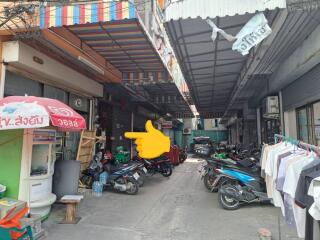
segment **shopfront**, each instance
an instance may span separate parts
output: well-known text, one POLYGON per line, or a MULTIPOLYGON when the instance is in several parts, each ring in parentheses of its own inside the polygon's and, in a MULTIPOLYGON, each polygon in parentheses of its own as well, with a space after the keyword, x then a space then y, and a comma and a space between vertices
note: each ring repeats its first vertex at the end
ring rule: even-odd
MULTIPOLYGON (((86 121, 88 130, 90 126, 90 105, 93 100, 87 97, 82 96, 71 93, 62 89, 38 82, 26 77, 13 72, 7 71, 5 83, 4 96, 22 96, 26 95, 31 96, 45 97, 47 98, 56 99, 68 105, 78 112, 79 114, 83 116, 86 121)), ((59 134, 57 138, 61 140, 58 145, 60 149, 57 152, 57 160, 63 158, 68 160, 71 159, 75 159, 76 157, 80 134, 76 132, 68 132, 70 133, 59 134)))
POLYGON ((304 75, 282 90, 283 97, 284 121, 285 126, 286 134, 305 142, 315 145, 320 145, 320 81, 319 77, 320 71, 320 65, 317 65, 312 69, 304 75))
MULTIPOLYGON (((1 169, 1 182, 8 184, 10 190, 8 196, 12 198, 21 200, 27 202, 30 208, 32 213, 39 213, 42 217, 46 217, 49 213, 51 204, 56 201, 56 196, 52 192, 52 184, 55 162, 57 160, 75 160, 79 143, 80 133, 73 130, 69 132, 61 131, 57 128, 46 127, 13 131, 14 130, 6 130, 2 132, 1 154, 6 151, 6 146, 14 150, 15 154, 8 155, 11 160, 9 165, 8 159, 1 157, 0 161, 3 167, 1 169), (9 171, 11 177, 4 179, 8 175, 9 171), (10 144, 13 139, 15 144, 10 144)), ((83 124, 84 128, 92 129, 93 123, 94 104, 95 98, 103 96, 103 86, 57 61, 21 42, 17 41, 12 42, 7 42, 3 44, 3 57, 5 64, 5 70, 1 80, 4 82, 4 97, 11 96, 25 96, 25 95, 52 99, 56 99, 71 107, 70 111, 74 110, 82 116, 88 125, 83 124)))
MULTIPOLYGON (((4 96, 25 96, 23 95, 44 97, 58 100, 68 105, 82 115, 86 121, 88 130, 93 128, 94 104, 95 98, 99 96, 103 97, 103 86, 77 73, 73 70, 67 67, 26 45, 20 42, 8 42, 4 44, 4 58, 7 59, 8 65, 6 66, 4 90, 4 96), (15 48, 20 48, 15 60, 11 50, 15 48), (81 83, 88 87, 87 90, 81 89, 81 83), (55 72, 55 69, 61 69, 61 76, 55 72), (34 61, 35 57, 40 60, 34 61), (79 81, 79 86, 76 82, 79 81), (94 93, 95 89, 98 91, 94 93)), ((58 159, 76 159, 77 151, 80 135, 80 133, 72 132, 57 135, 61 141, 59 144, 58 159)))

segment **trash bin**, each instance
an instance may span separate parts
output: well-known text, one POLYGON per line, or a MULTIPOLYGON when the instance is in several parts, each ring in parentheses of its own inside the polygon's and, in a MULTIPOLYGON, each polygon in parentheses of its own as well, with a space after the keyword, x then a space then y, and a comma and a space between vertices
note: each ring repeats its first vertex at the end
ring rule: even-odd
POLYGON ((6 186, 0 184, 0 199, 4 197, 5 195, 6 190, 6 186))

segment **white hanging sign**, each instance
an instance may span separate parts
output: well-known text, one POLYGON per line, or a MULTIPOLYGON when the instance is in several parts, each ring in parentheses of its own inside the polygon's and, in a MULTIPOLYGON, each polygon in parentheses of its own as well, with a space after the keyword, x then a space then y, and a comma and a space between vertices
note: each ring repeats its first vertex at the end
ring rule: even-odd
POLYGON ((208 24, 212 27, 212 33, 211 37, 213 41, 215 41, 218 33, 219 33, 227 40, 231 42, 235 41, 231 49, 239 52, 243 55, 247 55, 250 49, 258 44, 266 38, 272 31, 268 24, 268 22, 263 13, 258 13, 249 20, 236 36, 233 36, 227 33, 223 30, 217 27, 211 19, 206 20, 208 24))
POLYGON ((255 46, 257 45, 267 37, 272 31, 268 24, 268 22, 263 13, 258 13, 260 14, 257 14, 249 20, 246 24, 236 36, 236 40, 233 45, 232 49, 237 51, 244 55, 248 54, 250 49, 255 46))

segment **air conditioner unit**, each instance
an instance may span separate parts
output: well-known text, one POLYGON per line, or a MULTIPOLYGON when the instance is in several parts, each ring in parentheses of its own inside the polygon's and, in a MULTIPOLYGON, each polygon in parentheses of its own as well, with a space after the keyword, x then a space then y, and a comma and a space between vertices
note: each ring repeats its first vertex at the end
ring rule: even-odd
POLYGON ((270 96, 266 98, 265 98, 263 102, 263 117, 266 118, 273 118, 271 119, 279 118, 280 115, 279 100, 278 96, 270 96))
POLYGON ((190 128, 187 128, 183 129, 183 134, 188 135, 186 134, 191 134, 191 129, 190 128))

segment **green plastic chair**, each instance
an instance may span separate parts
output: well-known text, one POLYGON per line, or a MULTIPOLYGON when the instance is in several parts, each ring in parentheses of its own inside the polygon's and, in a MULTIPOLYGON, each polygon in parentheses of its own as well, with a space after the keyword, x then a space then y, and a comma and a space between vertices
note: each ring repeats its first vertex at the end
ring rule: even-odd
POLYGON ((32 231, 30 226, 25 227, 20 229, 20 228, 13 227, 9 228, 5 228, 2 226, 0 226, 0 239, 3 240, 12 240, 10 233, 12 231, 21 233, 25 233, 23 235, 18 238, 18 240, 24 240, 26 239, 33 240, 33 238, 32 231))

